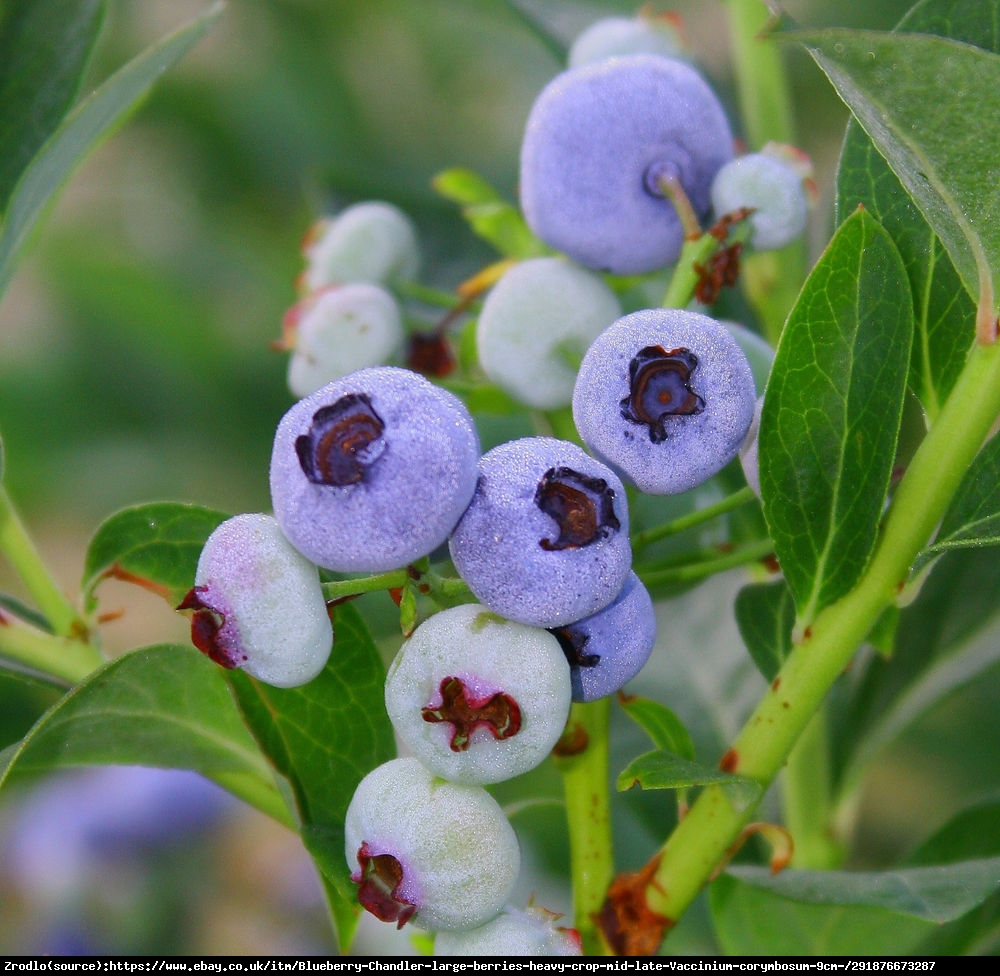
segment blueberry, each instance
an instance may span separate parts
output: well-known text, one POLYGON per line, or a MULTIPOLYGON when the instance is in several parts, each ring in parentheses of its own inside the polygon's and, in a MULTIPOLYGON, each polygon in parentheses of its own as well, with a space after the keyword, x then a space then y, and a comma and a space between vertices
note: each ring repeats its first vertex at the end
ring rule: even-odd
POLYGON ((746 357, 751 369, 758 395, 762 394, 765 388, 775 356, 775 350, 762 336, 737 322, 728 320, 721 321, 739 345, 746 357))
POLYGON ((761 410, 763 405, 763 395, 757 401, 751 425, 744 442, 739 451, 739 459, 747 484, 759 498, 761 494, 760 488, 758 452, 758 436, 761 410))
POLYGON ((680 61, 646 53, 588 64, 561 73, 542 91, 531 109, 521 150, 521 205, 530 228, 547 244, 592 269, 623 274, 646 273, 676 262, 685 236, 678 214, 663 192, 660 181, 671 176, 679 181, 699 216, 708 214, 712 181, 718 169, 732 157, 732 135, 726 115, 716 95, 695 69, 680 61))
POLYGON ((523 911, 507 906, 499 916, 477 928, 463 931, 439 933, 435 939, 434 956, 577 956, 582 955, 580 936, 576 930, 558 925, 559 916, 539 908, 531 907, 523 911))
POLYGON ((208 536, 199 558, 194 586, 177 609, 192 611, 192 643, 225 668, 240 668, 262 681, 282 688, 305 684, 322 670, 332 649, 333 634, 316 566, 303 557, 286 539, 273 516, 248 513, 225 520, 208 536))
POLYGON ((344 572, 380 572, 401 567, 427 554, 444 542, 471 499, 476 483, 479 440, 472 418, 459 399, 414 372, 384 365, 360 370, 331 383, 295 404, 279 423, 272 452, 270 480, 274 514, 288 538, 307 558, 327 569, 344 572))
POLYGON ((568 66, 572 68, 614 57, 645 53, 677 58, 684 56, 685 46, 680 29, 679 19, 674 13, 658 14, 648 12, 645 8, 633 17, 612 16, 599 19, 584 30, 573 40, 568 52, 568 66))
POLYGON ((438 612, 423 622, 405 643, 389 668, 385 689, 386 707, 397 734, 417 759, 435 774, 456 783, 481 784, 500 782, 533 768, 545 759, 564 730, 571 701, 570 671, 558 641, 545 630, 506 620, 473 603, 438 612))
POLYGON ((501 616, 538 627, 556 627, 589 615, 610 603, 620 591, 631 566, 627 503, 622 483, 614 472, 571 442, 545 437, 529 437, 498 445, 481 458, 475 495, 450 539, 450 551, 457 570, 480 602, 501 616))
POLYGON ((553 409, 570 404, 577 366, 588 346, 602 330, 621 315, 620 301, 600 277, 561 258, 544 257, 523 261, 506 272, 487 295, 477 325, 478 358, 487 377, 523 404, 540 409, 553 409))
POLYGON ((611 604, 591 616, 552 631, 559 641, 570 664, 573 701, 588 702, 616 693, 639 672, 649 658, 656 641, 656 622, 652 600, 647 590, 634 572, 630 572, 622 591, 611 604))
POLYGON ((436 777, 413 758, 399 758, 377 767, 360 782, 348 806, 345 825, 345 852, 361 905, 381 920, 395 922, 399 928, 411 919, 415 925, 435 930, 474 929, 497 915, 511 894, 520 870, 520 850, 514 831, 497 802, 482 787, 453 784, 436 777))
POLYGON ((296 397, 307 396, 329 382, 361 368, 383 364, 402 347, 404 334, 399 306, 392 294, 380 286, 364 283, 355 283, 337 287, 330 286, 311 293, 295 305, 286 316, 286 326, 292 351, 288 368, 288 386, 296 397))
POLYGON ((350 206, 334 217, 320 219, 307 234, 303 247, 307 266, 300 279, 300 290, 307 293, 329 285, 356 282, 387 284, 414 278, 419 266, 419 250, 415 228, 409 217, 394 205, 380 201, 367 201, 350 206))
POLYGON ((573 414, 581 438, 593 452, 643 491, 652 494, 673 494, 688 490, 708 479, 735 458, 751 422, 756 394, 753 375, 743 351, 724 325, 705 315, 680 309, 651 309, 626 315, 603 332, 584 356, 574 393, 573 414))
POLYGON ((799 237, 805 229, 808 215, 808 202, 804 182, 802 154, 790 157, 786 148, 772 146, 759 153, 751 153, 730 161, 718 171, 712 184, 711 197, 714 210, 719 216, 746 207, 755 208, 750 217, 751 243, 756 250, 771 250, 783 247, 799 237))

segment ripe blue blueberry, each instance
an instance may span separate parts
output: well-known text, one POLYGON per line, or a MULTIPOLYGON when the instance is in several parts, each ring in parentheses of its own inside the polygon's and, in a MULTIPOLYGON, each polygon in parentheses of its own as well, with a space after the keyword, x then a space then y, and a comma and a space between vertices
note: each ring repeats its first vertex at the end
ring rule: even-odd
POLYGON ((581 438, 593 452, 635 484, 642 491, 652 494, 673 494, 688 490, 708 479, 735 458, 751 423, 756 395, 753 375, 743 351, 724 325, 705 315, 680 309, 650 309, 626 315, 602 333, 585 355, 574 392, 573 415, 581 438))
POLYGON ((568 67, 573 68, 589 63, 615 57, 644 53, 676 58, 684 56, 685 46, 681 33, 679 19, 674 13, 652 13, 643 9, 635 17, 607 17, 597 20, 579 34, 571 44, 568 53, 568 67))
POLYGON ((611 604, 591 616, 552 630, 562 646, 571 667, 572 695, 574 702, 588 702, 616 693, 641 670, 650 656, 656 641, 656 620, 651 596, 634 572, 630 572, 622 591, 611 604))
POLYGON ((322 218, 312 227, 303 244, 303 252, 307 265, 299 281, 300 291, 308 293, 326 286, 354 282, 388 284, 414 278, 419 266, 419 251, 415 227, 409 217, 394 205, 380 201, 367 201, 350 206, 332 218, 322 218))
POLYGON ((516 835, 498 803, 483 787, 454 784, 436 777, 414 758, 399 758, 379 766, 362 779, 349 803, 345 825, 345 856, 362 906, 381 920, 395 922, 399 928, 411 919, 415 925, 435 930, 457 930, 477 927, 498 915, 511 893, 520 870, 520 851, 516 835))
POLYGON ((470 414, 456 397, 409 370, 385 366, 359 370, 327 385, 294 405, 279 423, 274 442, 270 472, 272 502, 276 518, 292 544, 309 559, 327 569, 345 572, 380 572, 406 565, 443 544, 471 498, 476 485, 479 439, 470 414))
POLYGON ((450 552, 457 570, 480 602, 501 616, 538 627, 556 627, 592 614, 612 601, 619 592, 631 566, 627 503, 622 483, 614 472, 572 443, 548 437, 528 437, 498 445, 481 458, 475 494, 450 539, 450 552))
POLYGON ((286 540, 273 516, 247 513, 225 520, 208 537, 199 558, 194 585, 178 608, 192 612, 192 641, 199 649, 225 668, 240 668, 259 680, 280 687, 294 687, 308 682, 322 670, 332 649, 333 634, 317 569, 286 540))
POLYGON ((480 605, 468 604, 438 612, 423 622, 401 648, 388 671, 385 689, 386 709, 399 737, 428 770, 450 781, 469 784, 498 783, 535 767, 546 758, 564 730, 571 699, 570 670, 558 641, 547 631, 500 618, 480 605))
POLYGON ((801 153, 791 154, 787 147, 770 146, 758 153, 751 153, 730 161, 718 171, 710 189, 713 209, 720 216, 746 207, 755 209, 750 217, 751 243, 756 250, 771 250, 783 247, 799 237, 805 229, 808 213, 808 201, 805 186, 808 181, 808 161, 801 153))
POLYGON ((733 157, 733 139, 726 115, 715 93, 694 68, 683 62, 647 53, 592 63, 561 73, 542 91, 531 109, 521 150, 521 205, 530 228, 546 243, 591 269, 622 274, 646 273, 676 262, 685 236, 678 213, 663 192, 662 180, 677 179, 699 215, 708 214, 712 179, 721 166, 733 157))
POLYGON ((399 306, 393 295, 380 286, 364 283, 325 287, 306 296, 287 313, 285 322, 286 342, 291 348, 288 370, 288 384, 292 393, 299 398, 307 396, 329 382, 361 368, 380 365, 388 361, 402 346, 404 333, 399 306))
POLYGON ((531 907, 523 911, 507 906, 499 916, 479 927, 469 930, 439 933, 435 938, 434 956, 575 956, 582 955, 581 938, 576 930, 558 925, 559 916, 539 908, 531 907))
POLYGON ((520 402, 538 409, 553 409, 570 404, 577 367, 586 349, 602 330, 622 314, 618 298, 598 275, 560 258, 544 257, 519 262, 504 274, 486 297, 476 328, 478 358, 487 377, 520 402))

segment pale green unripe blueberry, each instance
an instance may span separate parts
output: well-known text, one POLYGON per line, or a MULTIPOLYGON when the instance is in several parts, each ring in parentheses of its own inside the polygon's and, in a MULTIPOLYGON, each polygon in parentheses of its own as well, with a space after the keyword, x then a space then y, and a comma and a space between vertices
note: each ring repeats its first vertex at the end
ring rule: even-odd
POLYGON ((390 667, 385 686, 386 707, 397 734, 417 759, 435 774, 452 781, 469 784, 497 783, 533 768, 547 757, 563 732, 571 703, 570 666, 557 638, 546 630, 504 619, 475 603, 440 611, 423 622, 406 641, 390 667))
POLYGON ((746 357, 752 372, 756 391, 759 395, 763 393, 774 360, 775 350, 762 336, 739 323, 728 320, 721 320, 721 324, 725 326, 741 348, 746 357))
POLYGON ((439 933, 435 939, 434 956, 582 956, 580 936, 576 929, 558 926, 559 917, 542 909, 530 908, 524 912, 507 906, 501 915, 479 927, 471 930, 439 933))
POLYGON ((739 460, 748 485, 755 494, 760 498, 759 460, 758 447, 760 418, 763 402, 763 395, 757 400, 751 425, 744 442, 739 452, 739 460))
POLYGON ((644 53, 683 58, 685 54, 685 46, 680 32, 678 16, 671 14, 649 14, 641 13, 634 17, 607 17, 596 21, 578 35, 572 43, 568 52, 568 66, 572 68, 613 57, 644 53))
POLYGON ((415 228, 409 217, 394 205, 378 200, 354 204, 332 218, 319 221, 307 236, 303 250, 308 263, 300 282, 300 289, 307 293, 328 285, 355 282, 386 284, 414 278, 419 266, 419 249, 415 228))
POLYGON ((808 213, 808 201, 802 172, 779 151, 765 151, 745 155, 730 161, 719 170, 712 183, 711 195, 713 210, 720 216, 745 208, 755 209, 749 219, 751 230, 751 243, 756 250, 771 250, 783 247, 799 237, 805 229, 808 213))
POLYGON ((399 758, 377 767, 360 782, 347 809, 345 827, 345 854, 362 906, 379 918, 401 926, 411 919, 415 925, 434 930, 457 930, 478 927, 498 914, 510 896, 520 871, 520 851, 516 835, 496 800, 483 787, 458 785, 436 777, 413 758, 399 758))
POLYGON ((288 368, 288 386, 297 399, 308 396, 329 382, 362 368, 385 364, 402 347, 404 332, 399 306, 394 297, 382 286, 365 283, 354 283, 346 285, 326 287, 310 294, 292 308, 286 317, 286 332, 292 348, 288 368))
POLYGON ((317 569, 288 542, 272 515, 246 514, 233 517, 220 524, 207 539, 200 556, 193 586, 178 609, 192 611, 192 640, 197 647, 225 668, 240 668, 261 681, 279 687, 294 687, 308 682, 322 670, 332 649, 333 633, 317 569))
POLYGON ((591 342, 622 313, 618 298, 598 275, 561 258, 545 257, 522 261, 506 272, 487 295, 477 326, 477 349, 480 362, 489 379, 523 404, 539 409, 555 409, 570 404, 578 365, 591 342))

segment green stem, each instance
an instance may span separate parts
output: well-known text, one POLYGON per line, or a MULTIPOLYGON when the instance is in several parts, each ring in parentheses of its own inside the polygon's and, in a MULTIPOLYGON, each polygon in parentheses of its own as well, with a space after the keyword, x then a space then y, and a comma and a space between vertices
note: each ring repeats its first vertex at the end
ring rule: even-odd
POLYGON ((86 635, 88 629, 72 604, 56 583, 42 559, 19 517, 5 489, 0 485, 0 548, 26 586, 55 633, 65 637, 86 635))
POLYGON ((36 628, 0 611, 0 657, 13 661, 72 685, 78 683, 104 662, 98 651, 91 645, 78 639, 50 633, 36 628))
POLYGON ((570 739, 579 735, 584 745, 579 751, 558 757, 557 763, 563 775, 569 836, 575 925, 581 936, 585 955, 606 955, 610 953, 596 921, 614 874, 610 810, 609 745, 610 697, 589 703, 572 705, 567 728, 570 739))
POLYGON ((681 252, 662 302, 664 308, 686 308, 694 296, 700 277, 694 265, 704 265, 720 243, 718 239, 707 233, 703 233, 695 239, 685 239, 681 252))
POLYGON ((745 486, 725 498, 685 515, 651 528, 634 533, 631 538, 633 551, 639 550, 653 543, 701 525, 754 500, 756 496, 749 486, 745 486))
POLYGON ((411 577, 407 568, 403 568, 384 573, 323 583, 322 588, 325 599, 329 601, 347 598, 366 593, 403 587, 411 577))
POLYGON ((648 587, 667 584, 694 582, 728 570, 759 561, 772 554, 775 548, 769 538, 746 543, 716 557, 669 568, 644 570, 640 565, 636 567, 636 573, 648 587))
MULTIPOLYGON (((803 639, 793 650, 725 757, 726 768, 768 786, 780 771, 796 742, 882 612, 892 604, 918 551, 927 543, 965 473, 1000 412, 1000 344, 974 346, 963 371, 937 421, 920 446, 900 484, 872 560, 854 590, 816 616, 803 639)), ((719 787, 707 787, 663 846, 657 871, 646 892, 650 908, 675 922, 696 897, 754 811, 736 809, 719 787)))
POLYGON ((396 282, 394 286, 403 297, 409 298, 434 307, 438 307, 450 310, 461 307, 465 300, 455 293, 425 285, 418 282, 406 281, 396 282))

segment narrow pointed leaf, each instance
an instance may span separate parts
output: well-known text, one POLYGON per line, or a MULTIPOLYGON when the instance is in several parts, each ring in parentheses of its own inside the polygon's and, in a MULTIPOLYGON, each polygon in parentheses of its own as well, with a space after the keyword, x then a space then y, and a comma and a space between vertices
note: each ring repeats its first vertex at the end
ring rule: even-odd
POLYGON ((0 131, 0 214, 4 210, 14 185, 34 155, 57 126, 72 104, 101 26, 105 9, 104 0, 9 0, 0 11, 0 131))
POLYGON ((140 765, 196 770, 284 823, 290 822, 287 808, 277 788, 271 768, 243 724, 220 668, 190 646, 161 644, 130 652, 99 669, 47 711, 13 752, 0 781, 0 788, 20 778, 64 767, 106 764, 140 765))
POLYGON ((762 792, 762 786, 752 779, 727 773, 715 768, 687 760, 664 750, 655 750, 635 758, 617 777, 617 790, 622 791, 638 786, 645 790, 658 789, 672 789, 685 790, 697 786, 718 785, 724 789, 733 805, 740 809, 746 809, 759 798, 762 792))
POLYGON ((621 701, 621 705, 626 714, 643 729, 659 749, 668 751, 686 760, 694 760, 695 756, 694 744, 686 727, 676 714, 660 702, 635 696, 626 696, 621 701))
POLYGON ((871 555, 894 460, 903 405, 913 324, 909 286, 900 256, 889 236, 867 212, 859 210, 842 224, 806 282, 783 332, 763 405, 759 437, 759 460, 763 509, 779 561, 795 599, 799 625, 807 625, 820 610, 847 592, 858 579, 871 555))
POLYGON ((128 508, 112 515, 100 526, 89 544, 85 559, 82 590, 91 608, 95 602, 95 590, 103 579, 111 577, 135 583, 157 592, 176 608, 193 584, 199 555, 206 539, 227 516, 223 513, 196 505, 166 502, 145 504, 128 508))
POLYGON ((135 58, 114 74, 83 102, 79 103, 52 134, 25 169, 12 192, 0 231, 0 294, 4 291, 11 277, 17 259, 39 219, 77 165, 113 128, 125 119, 164 71, 178 61, 204 35, 221 12, 221 4, 216 4, 206 12, 135 58))
POLYGON ((794 31, 786 35, 804 44, 886 160, 948 252, 970 295, 978 300, 986 283, 996 296, 1000 290, 1000 182, 987 176, 995 171, 995 147, 1000 138, 1000 56, 972 45, 927 34, 828 29, 812 31, 794 31))
POLYGON ((782 580, 769 583, 747 585, 738 593, 734 606, 735 617, 742 637, 752 658, 763 676, 768 682, 773 680, 792 647, 792 632, 795 621, 795 604, 787 584, 782 580))

